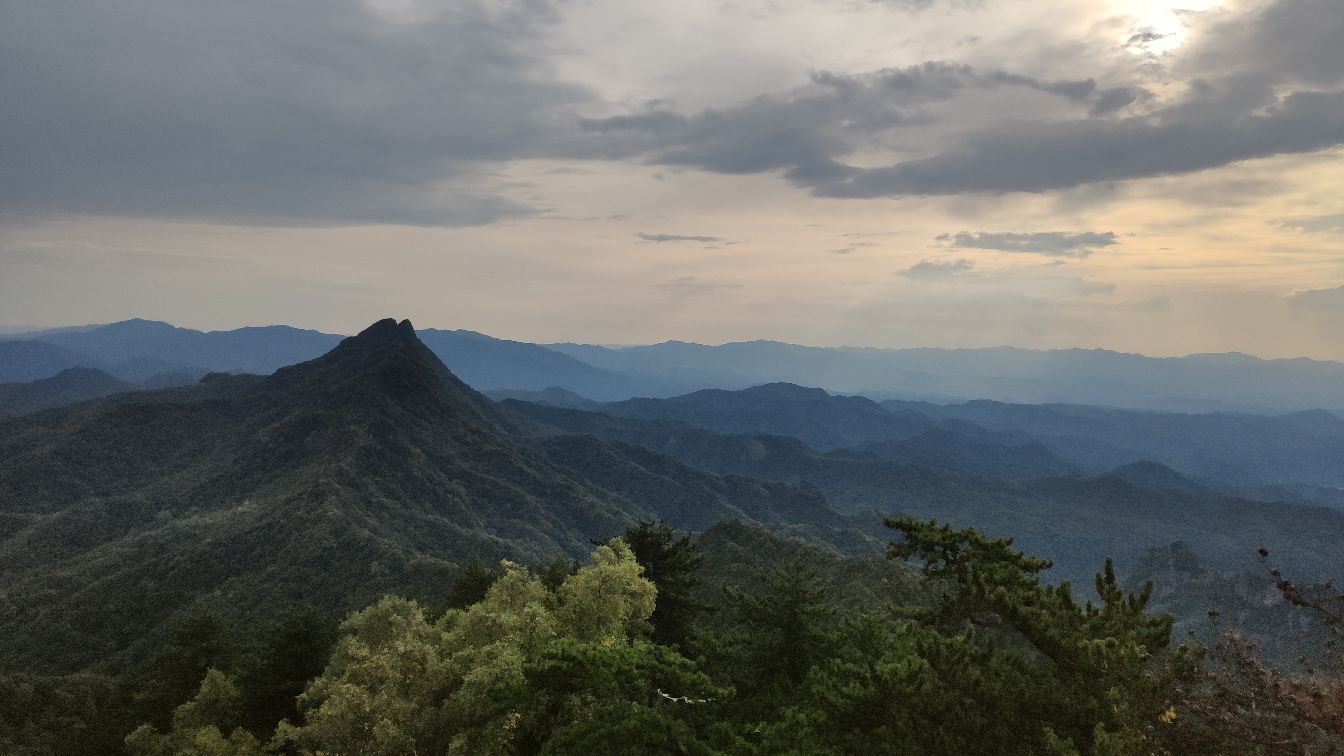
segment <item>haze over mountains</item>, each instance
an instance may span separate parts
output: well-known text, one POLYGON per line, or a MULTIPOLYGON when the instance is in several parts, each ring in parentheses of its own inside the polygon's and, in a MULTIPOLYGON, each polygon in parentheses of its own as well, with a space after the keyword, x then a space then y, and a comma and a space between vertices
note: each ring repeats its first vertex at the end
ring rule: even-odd
MULTIPOLYGON (((801 346, 769 341, 742 342, 711 346, 678 342, 616 348, 577 344, 542 345, 498 339, 470 331, 422 329, 423 341, 470 385, 482 391, 566 389, 590 400, 612 401, 638 397, 668 397, 704 388, 737 389, 779 381, 879 399, 927 400, 941 403, 981 399, 1018 403, 1061 403, 1182 412, 1234 411, 1259 413, 1344 409, 1344 364, 1304 359, 1267 361, 1236 353, 1157 358, 1099 350, 951 349, 885 349, 801 346)), ((137 384, 162 374, 199 376, 211 371, 267 374, 282 366, 318 357, 343 337, 280 325, 203 333, 155 321, 133 320, 101 326, 84 326, 15 334, 0 340, 0 382, 32 381, 74 366, 97 368, 137 384)))
MULTIPOLYGON (((1183 390, 1216 393, 1220 386, 1244 386, 1240 398, 1260 406, 1308 404, 1315 396, 1325 408, 1344 390, 1344 364, 1307 361, 1263 361, 1231 355, 1162 360, 1103 352, 1031 352, 1023 350, 825 350, 765 342, 708 347, 676 343, 621 349, 561 345, 554 347, 502 340, 472 332, 427 329, 418 333, 423 343, 465 383, 498 399, 512 398, 633 418, 671 420, 725 434, 757 433, 800 439, 817 452, 852 447, 867 455, 916 461, 1012 479, 1076 472, 1098 474, 1140 461, 1160 462, 1189 477, 1244 496, 1333 504, 1344 504, 1344 418, 1316 407, 1283 413, 1114 410, 1115 405, 1142 404, 1162 382, 1184 374, 1183 390), (909 371, 878 375, 875 365, 902 361, 944 365, 938 380, 954 386, 972 373, 989 374, 1012 362, 1021 377, 1034 359, 1042 376, 1008 383, 1043 393, 1057 380, 1079 387, 1075 393, 1104 396, 1106 406, 1009 403, 987 399, 951 403, 836 395, 822 388, 853 377, 855 354, 874 378, 890 381, 872 396, 906 392, 909 371), (1108 382, 1092 384, 1078 377, 1089 369, 1109 373, 1108 382), (811 388, 773 380, 792 376, 816 379, 811 388), (756 376, 771 376, 762 386, 738 386, 756 376), (1110 372, 1099 366, 1109 362, 1127 366, 1110 372), (1141 384, 1145 394, 1129 393, 1129 383, 1141 384), (716 387, 690 390, 699 381, 716 387)), ((150 321, 128 321, 116 324, 44 331, 0 342, 0 379, 0 413, 16 414, 120 391, 191 383, 207 372, 268 373, 286 365, 316 357, 340 341, 339 336, 278 326, 205 333, 150 321)), ((1211 402, 1200 399, 1183 403, 1197 408, 1211 402)))

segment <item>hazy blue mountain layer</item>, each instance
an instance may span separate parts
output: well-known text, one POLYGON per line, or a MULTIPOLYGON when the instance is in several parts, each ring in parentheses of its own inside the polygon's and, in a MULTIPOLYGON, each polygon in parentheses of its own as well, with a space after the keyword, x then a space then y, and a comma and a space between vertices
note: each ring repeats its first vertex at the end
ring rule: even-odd
MULTIPOLYGON (((1289 503, 1251 501, 1212 490, 1157 464, 1132 465, 1102 475, 1061 475, 1014 480, 974 473, 958 467, 956 458, 931 465, 928 446, 919 453, 899 457, 895 448, 879 454, 849 449, 820 453, 794 438, 761 434, 721 434, 677 421, 639 419, 511 401, 500 404, 525 431, 540 435, 582 433, 644 446, 710 472, 802 484, 819 490, 836 509, 853 515, 908 514, 978 528, 996 535, 1016 537, 1019 547, 1056 561, 1055 577, 1087 581, 1105 556, 1113 556, 1126 569, 1151 548, 1184 539, 1220 570, 1244 570, 1254 565, 1256 549, 1266 544, 1307 575, 1344 574, 1344 555, 1333 545, 1344 530, 1344 512, 1289 503)), ((998 453, 1017 462, 1020 449, 986 444, 981 454, 998 453)))
POLYGON ((1303 359, 1263 360, 1237 353, 1158 358, 1100 350, 1031 350, 1003 347, 987 349, 885 349, 842 347, 808 347, 769 341, 752 341, 710 346, 680 342, 619 348, 572 344, 549 345, 597 367, 637 375, 657 375, 697 384, 734 389, 778 380, 877 398, 924 399, 941 402, 980 398, 1019 403, 1060 402, 1158 410, 1205 412, 1220 410, 1287 411, 1310 409, 1344 409, 1344 364, 1303 359))

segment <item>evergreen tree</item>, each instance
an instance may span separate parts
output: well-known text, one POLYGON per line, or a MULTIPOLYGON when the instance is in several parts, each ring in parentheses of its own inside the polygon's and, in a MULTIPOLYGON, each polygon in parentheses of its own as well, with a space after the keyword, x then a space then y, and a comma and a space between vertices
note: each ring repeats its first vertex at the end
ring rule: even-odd
POLYGON ((678 536, 669 523, 661 522, 642 522, 626 531, 623 538, 628 543, 646 578, 652 581, 657 589, 657 597, 654 611, 650 619, 653 627, 652 639, 657 643, 681 648, 685 647, 697 615, 708 606, 694 597, 694 590, 700 583, 697 575, 704 558, 687 533, 678 536))

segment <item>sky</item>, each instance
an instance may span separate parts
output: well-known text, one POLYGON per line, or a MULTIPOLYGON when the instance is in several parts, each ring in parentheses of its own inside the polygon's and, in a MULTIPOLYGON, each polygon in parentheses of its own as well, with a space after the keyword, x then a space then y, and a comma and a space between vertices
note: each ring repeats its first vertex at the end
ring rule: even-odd
POLYGON ((1098 347, 1156 355, 1227 351, 1344 360, 1344 17, 1340 0, 681 0, 671 3, 590 0, 235 0, 219 4, 176 0, 0 0, 0 325, 13 329, 149 318, 207 330, 276 323, 350 334, 382 316, 536 342, 649 343, 672 339, 711 343, 762 338, 816 345, 1098 347))

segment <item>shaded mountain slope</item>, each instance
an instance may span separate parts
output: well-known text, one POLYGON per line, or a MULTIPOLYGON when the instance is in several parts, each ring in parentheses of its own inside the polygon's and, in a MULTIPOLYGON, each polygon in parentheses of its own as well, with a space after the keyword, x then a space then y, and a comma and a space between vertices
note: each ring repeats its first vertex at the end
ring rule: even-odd
POLYGON ((882 406, 897 412, 917 411, 936 419, 965 421, 990 429, 1026 433, 1066 460, 1087 470, 1100 471, 1143 460, 1159 462, 1197 479, 1240 487, 1286 485, 1344 487, 1344 418, 1330 412, 1317 410, 1278 415, 1223 413, 1193 414, 1133 411, 1073 405, 1027 405, 980 401, 945 406, 887 401, 882 406))
POLYGON ((1238 632, 1254 638, 1263 657, 1285 669, 1296 668, 1303 653, 1309 654, 1306 660, 1314 665, 1329 663, 1320 652, 1331 648, 1330 633, 1316 612, 1290 604, 1276 587, 1274 579, 1264 570, 1220 571, 1215 569, 1186 543, 1178 542, 1149 550, 1137 561, 1126 581, 1131 587, 1138 588, 1150 580, 1154 586, 1150 606, 1153 610, 1172 614, 1174 618, 1173 639, 1196 638, 1208 645, 1218 642, 1223 633, 1238 632))
POLYGON ((539 390, 497 389, 483 391, 485 395, 493 401, 502 401, 508 399, 512 399, 559 407, 600 411, 600 403, 563 388, 552 386, 539 390))
POLYGON ((909 438, 870 442, 856 447, 855 452, 892 460, 912 462, 961 470, 987 476, 1011 479, 1026 479, 1075 473, 1079 468, 1063 459, 1044 445, 1024 434, 1010 431, 989 431, 965 424, 954 426, 949 424, 929 429, 909 438))
POLYGON ((774 383, 736 391, 710 389, 665 399, 642 398, 594 406, 576 406, 555 402, 541 403, 606 413, 622 417, 671 421, 724 434, 759 434, 799 439, 813 449, 823 452, 852 447, 855 453, 900 462, 923 464, 1006 478, 1027 478, 1071 473, 1079 469, 1022 432, 991 431, 964 420, 934 418, 914 409, 888 409, 865 397, 833 396, 822 390, 785 383, 774 383))
POLYGON ((537 434, 579 432, 642 445, 707 471, 815 486, 837 510, 854 515, 907 514, 975 527, 997 536, 1016 537, 1019 547, 1055 561, 1054 577, 1088 582, 1106 557, 1114 557, 1122 570, 1141 557, 1146 549, 1179 539, 1189 542, 1219 570, 1242 570, 1253 566, 1255 550, 1264 544, 1285 558, 1285 565, 1312 575, 1344 575, 1344 557, 1334 545, 1344 526, 1344 514, 1324 508, 1242 500, 1191 484, 1183 491, 1177 475, 1156 475, 1146 465, 1097 476, 1066 476, 1010 481, 954 469, 839 450, 822 455, 795 439, 763 435, 723 435, 669 421, 650 421, 508 401, 500 404, 527 430, 537 434))
POLYGON ((867 442, 909 437, 932 427, 934 423, 919 413, 888 411, 870 399, 853 396, 833 396, 820 389, 803 387, 787 383, 772 383, 736 391, 708 389, 666 399, 635 399, 603 405, 599 411, 626 417, 673 420, 722 433, 761 433, 798 438, 819 451, 858 445, 867 442))
POLYGON ((73 367, 62 371, 54 376, 29 382, 0 384, 0 413, 22 414, 139 389, 136 385, 123 381, 96 369, 73 367))

